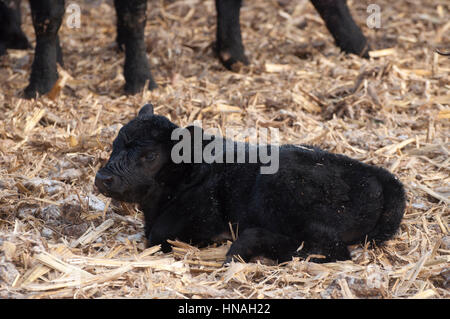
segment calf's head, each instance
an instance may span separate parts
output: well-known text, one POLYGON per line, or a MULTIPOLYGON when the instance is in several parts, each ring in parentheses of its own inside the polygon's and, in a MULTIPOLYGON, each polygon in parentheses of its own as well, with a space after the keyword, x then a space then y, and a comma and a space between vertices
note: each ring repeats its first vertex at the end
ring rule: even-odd
POLYGON ((178 127, 163 116, 154 115, 152 104, 146 104, 140 111, 137 117, 121 128, 116 138, 113 143, 113 147, 111 155, 106 165, 97 172, 95 179, 95 184, 101 193, 107 196, 121 201, 132 202, 138 202, 149 195, 158 186, 157 177, 160 172, 163 168, 170 160, 171 145, 170 141, 172 131, 178 127))

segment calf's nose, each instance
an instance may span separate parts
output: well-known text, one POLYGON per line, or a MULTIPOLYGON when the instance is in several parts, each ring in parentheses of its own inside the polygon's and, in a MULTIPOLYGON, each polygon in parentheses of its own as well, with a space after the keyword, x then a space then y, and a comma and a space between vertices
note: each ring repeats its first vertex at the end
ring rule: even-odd
POLYGON ((113 182, 113 176, 103 174, 99 172, 96 175, 95 180, 95 184, 99 189, 101 192, 110 190, 111 186, 113 182))

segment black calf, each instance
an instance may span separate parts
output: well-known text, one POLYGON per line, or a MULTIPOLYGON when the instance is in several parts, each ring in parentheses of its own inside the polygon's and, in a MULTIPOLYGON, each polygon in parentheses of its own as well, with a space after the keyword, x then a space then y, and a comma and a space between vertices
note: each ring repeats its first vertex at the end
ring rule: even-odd
MULTIPOLYGON (((292 256, 324 255, 325 259, 314 259, 319 262, 351 259, 346 245, 375 241, 379 243, 392 237, 399 227, 405 208, 405 196, 402 184, 397 178, 383 168, 368 165, 342 155, 332 154, 310 146, 283 145, 279 149, 279 169, 271 174, 262 174, 261 169, 267 161, 261 160, 250 162, 250 151, 255 149, 250 144, 227 143, 219 137, 203 139, 204 144, 195 142, 182 151, 188 159, 212 149, 209 143, 222 141, 223 153, 220 147, 214 150, 217 161, 179 161, 175 157, 180 142, 171 138, 178 135, 180 129, 165 117, 154 115, 152 105, 146 105, 137 117, 122 128, 114 142, 111 156, 107 164, 97 172, 95 183, 101 193, 118 200, 138 203, 145 214, 145 232, 149 246, 161 244, 164 252, 171 249, 166 239, 177 239, 201 246, 212 242, 223 234, 229 232, 229 223, 237 225, 238 237, 227 254, 227 262, 238 254, 245 260, 260 256, 282 261, 290 260, 292 256), (244 145, 246 163, 236 163, 238 145, 244 145), (231 150, 234 161, 230 163, 228 155, 231 150)), ((182 132, 192 136, 206 136, 200 128, 190 126, 182 132)))

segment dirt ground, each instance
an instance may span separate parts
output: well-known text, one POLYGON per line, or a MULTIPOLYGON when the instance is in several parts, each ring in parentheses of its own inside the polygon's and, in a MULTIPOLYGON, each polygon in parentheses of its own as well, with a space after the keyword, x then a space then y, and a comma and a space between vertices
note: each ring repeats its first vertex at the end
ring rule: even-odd
MULTIPOLYGON (((371 29, 367 25, 369 1, 348 1, 355 19, 369 38, 373 51, 369 60, 341 53, 309 1, 277 0, 246 1, 241 13, 243 40, 251 64, 236 73, 222 68, 212 50, 216 27, 214 2, 197 0, 149 1, 146 33, 149 59, 159 88, 132 96, 123 95, 123 55, 115 45, 115 16, 112 1, 81 1, 81 28, 70 28, 66 18, 60 32, 65 64, 61 71, 60 90, 32 101, 20 98, 29 76, 34 52, 10 50, 7 56, 0 58, 0 279, 0 298, 110 298, 125 297, 148 298, 450 298, 450 236, 449 232, 450 172, 450 58, 435 53, 435 47, 448 52, 450 43, 449 2, 444 0, 375 1, 380 11, 380 27, 371 29), (279 265, 264 262, 221 265, 229 243, 202 249, 175 241, 173 253, 163 254, 158 247, 145 248, 142 213, 133 205, 113 202, 98 193, 93 184, 95 172, 108 159, 112 141, 121 125, 129 121, 146 102, 152 102, 158 112, 181 126, 200 119, 205 127, 278 127, 282 143, 311 144, 389 169, 404 183, 407 193, 407 208, 398 234, 382 247, 352 246, 352 261, 323 264, 298 259, 279 265)), ((23 28, 31 42, 35 44, 28 3, 23 1, 23 28)))

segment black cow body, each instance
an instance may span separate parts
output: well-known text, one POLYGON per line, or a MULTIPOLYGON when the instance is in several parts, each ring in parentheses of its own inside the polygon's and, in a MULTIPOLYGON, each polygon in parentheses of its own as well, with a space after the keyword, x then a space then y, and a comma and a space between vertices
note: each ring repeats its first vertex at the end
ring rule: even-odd
MULTIPOLYGON (((341 155, 332 154, 314 147, 286 145, 279 147, 279 170, 273 174, 261 174, 260 170, 263 165, 260 161, 252 163, 207 162, 191 163, 177 163, 173 158, 172 149, 177 141, 171 140, 171 135, 178 127, 166 118, 153 114, 153 109, 147 104, 136 118, 122 128, 114 142, 111 156, 107 164, 97 172, 95 183, 102 194, 119 200, 139 203, 145 215, 145 232, 149 246, 161 244, 164 252, 171 249, 166 239, 177 239, 201 246, 211 243, 224 233, 229 233, 229 223, 238 229, 238 239, 234 241, 227 255, 227 262, 238 254, 246 261, 258 255, 280 261, 290 260, 292 256, 306 257, 310 254, 321 254, 326 258, 314 260, 320 262, 351 259, 346 245, 375 241, 379 243, 388 239, 397 231, 405 209, 405 197, 403 187, 397 178, 382 168, 371 166, 341 155)), ((190 126, 186 130, 193 131, 199 128, 190 126)), ((229 150, 224 148, 223 159, 229 150)), ((247 143, 246 153, 251 149, 247 143)))
MULTIPOLYGON (((25 97, 31 98, 35 97, 37 93, 42 94, 49 92, 58 78, 56 63, 63 63, 58 33, 64 14, 64 0, 29 0, 32 14, 33 25, 36 33, 36 43, 35 54, 29 84, 25 91, 25 97)), ((125 52, 124 76, 126 81, 125 88, 126 93, 134 94, 142 90, 147 80, 150 89, 157 88, 156 83, 151 75, 150 66, 146 56, 146 49, 144 37, 147 4, 147 0, 114 0, 117 16, 117 43, 125 52)), ((368 57, 368 48, 366 39, 359 28, 355 23, 346 4, 346 0, 310 0, 326 23, 337 44, 343 51, 368 57)), ((217 32, 216 51, 219 59, 226 68, 233 69, 234 65, 241 63, 249 64, 244 52, 240 28, 239 15, 242 0, 215 0, 217 12, 217 32)), ((15 19, 10 18, 12 14, 5 10, 3 3, 0 7, 0 26, 10 24, 9 29, 20 29, 20 14, 14 13, 15 19), (2 11, 7 18, 2 21, 2 11)), ((6 36, 0 34, 0 54, 5 52, 7 48, 21 48, 20 43, 3 40, 6 36)), ((0 0, 6 3, 13 3, 18 11, 20 7, 20 0, 0 0)))

